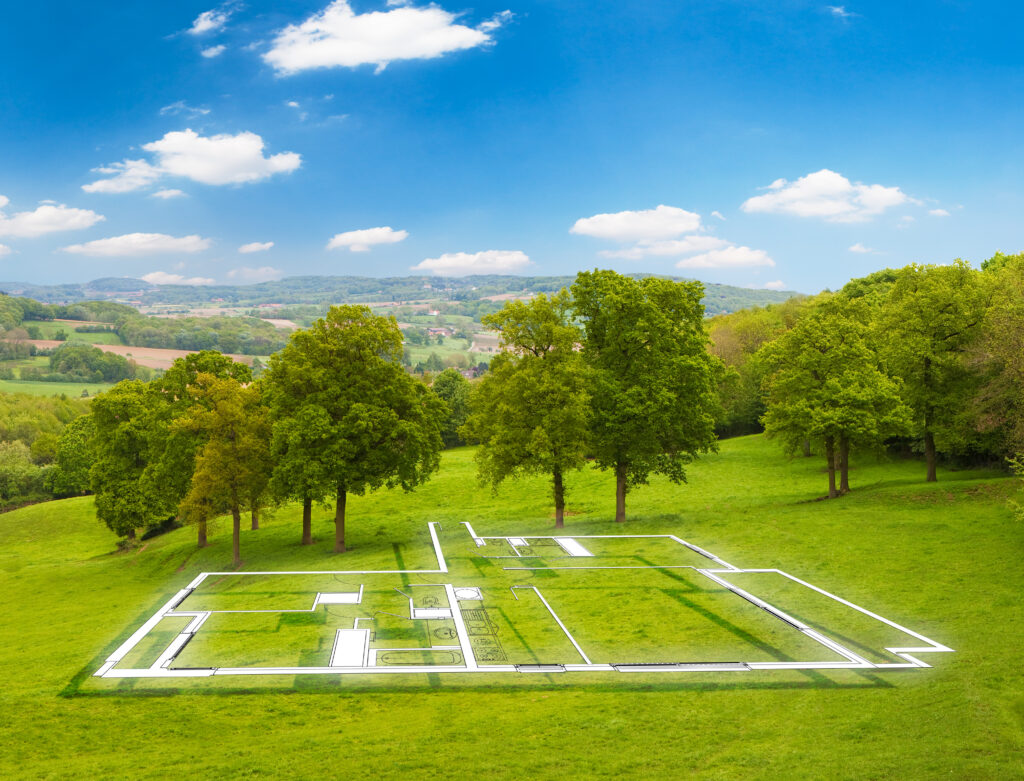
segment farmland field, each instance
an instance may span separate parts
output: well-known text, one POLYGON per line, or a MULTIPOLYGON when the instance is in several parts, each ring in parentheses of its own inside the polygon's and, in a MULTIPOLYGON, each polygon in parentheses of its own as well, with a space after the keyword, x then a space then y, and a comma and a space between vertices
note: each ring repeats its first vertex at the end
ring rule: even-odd
MULTIPOLYGON (((193 530, 182 528, 117 554, 114 537, 93 519, 90 497, 47 503, 0 515, 0 580, 5 592, 0 668, 6 672, 0 727, 0 772, 9 777, 87 776, 160 778, 179 771, 184 756, 192 772, 205 776, 284 775, 313 778, 342 767, 346 776, 520 777, 877 778, 1010 778, 1022 775, 1024 684, 1017 662, 1024 623, 1019 606, 1024 535, 1004 504, 1018 486, 997 472, 940 470, 938 484, 925 485, 921 463, 854 460, 853 493, 838 501, 818 501, 825 481, 819 458, 787 460, 760 436, 724 441, 720 452, 691 466, 688 486, 658 480, 630 495, 628 523, 614 525, 612 480, 592 470, 570 475, 566 534, 675 534, 735 564, 783 569, 951 646, 955 653, 928 655, 932 669, 711 672, 683 676, 586 674, 572 680, 552 674, 392 675, 384 683, 372 676, 271 676, 150 682, 127 679, 113 686, 92 676, 112 650, 198 573, 230 570, 230 531, 222 520, 212 528, 210 548, 195 550, 193 530)), ((314 546, 301 547, 297 507, 284 507, 242 538, 243 571, 404 570, 436 566, 427 523, 449 532, 469 520, 479 536, 552 534, 548 485, 540 478, 508 484, 495 494, 476 483, 471 448, 445 452, 441 473, 413 494, 388 491, 349 499, 349 554, 332 555, 330 511, 314 512, 314 546)), ((229 627, 216 642, 247 659, 273 627, 229 627)), ((684 597, 688 585, 657 587, 684 597)), ((293 620, 290 637, 309 632, 293 620)))

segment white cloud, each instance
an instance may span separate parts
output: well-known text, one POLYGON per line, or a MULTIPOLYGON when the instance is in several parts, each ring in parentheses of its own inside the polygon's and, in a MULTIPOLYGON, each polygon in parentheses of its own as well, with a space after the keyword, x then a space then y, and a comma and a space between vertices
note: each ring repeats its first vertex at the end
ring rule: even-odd
POLYGON ((767 282, 762 286, 766 289, 773 290, 785 290, 785 283, 779 279, 774 281, 767 282))
POLYGON ((152 193, 151 197, 163 199, 171 199, 181 197, 186 197, 186 193, 179 189, 163 189, 152 193))
POLYGON ((932 216, 939 217, 946 217, 950 216, 950 212, 945 209, 939 208, 929 210, 928 214, 932 216))
POLYGON ((186 32, 192 35, 198 36, 216 32, 222 30, 235 10, 231 3, 227 3, 217 8, 200 13, 191 26, 186 32))
POLYGON ((770 192, 750 198, 742 204, 743 211, 750 213, 781 213, 805 217, 818 217, 827 221, 848 223, 866 221, 892 207, 914 201, 897 187, 852 183, 843 175, 827 169, 823 169, 792 182, 780 178, 767 187, 770 192))
POLYGON ((846 10, 845 6, 826 6, 826 9, 835 17, 845 20, 855 15, 855 14, 846 10))
POLYGON ((247 254, 269 250, 274 246, 274 242, 270 241, 271 242, 255 242, 244 244, 238 248, 238 253, 247 254))
POLYGON ((143 159, 133 160, 127 159, 122 162, 93 169, 94 172, 111 175, 111 178, 98 180, 82 186, 83 191, 93 193, 120 193, 133 191, 152 185, 161 175, 161 171, 143 159))
POLYGON ((241 267, 230 270, 227 274, 228 278, 241 283, 257 283, 280 279, 284 273, 281 270, 268 266, 257 268, 241 267))
POLYGON ((187 114, 191 118, 198 116, 209 114, 210 110, 206 108, 200 108, 188 106, 183 100, 180 100, 162 107, 159 111, 160 116, 169 115, 187 114))
POLYGON ((849 247, 849 251, 854 253, 863 254, 870 254, 875 252, 875 250, 871 248, 864 246, 862 243, 858 242, 853 245, 849 247))
POLYGON ((337 234, 328 241, 326 249, 333 249, 346 248, 353 252, 367 252, 373 245, 397 243, 408 237, 407 231, 403 230, 394 231, 391 227, 386 226, 367 229, 350 231, 337 234))
POLYGON ((0 256, 4 256, 10 254, 12 251, 11 247, 1 244, 0 245, 0 256))
POLYGON ((119 236, 96 240, 82 244, 73 245, 63 248, 64 252, 99 257, 128 257, 167 253, 195 253, 206 249, 212 244, 211 240, 197 235, 178 237, 156 233, 132 233, 119 236))
POLYGON ((300 108, 300 104, 296 101, 294 100, 290 100, 286 102, 287 107, 300 108))
POLYGON ((142 280, 154 285, 178 285, 195 286, 212 285, 216 282, 213 278, 195 277, 187 277, 162 271, 156 271, 145 274, 141 278, 142 280))
POLYGON ((716 210, 715 210, 711 212, 711 216, 723 221, 727 220, 726 219, 722 213, 716 210))
POLYGON ((253 132, 242 132, 235 135, 225 134, 204 137, 189 129, 166 133, 161 139, 143 145, 142 149, 155 155, 155 165, 142 160, 127 160, 95 170, 114 176, 82 186, 86 192, 127 192, 148 186, 164 175, 181 176, 203 184, 218 185, 254 182, 267 178, 277 173, 290 173, 301 166, 301 157, 298 153, 286 152, 264 157, 264 140, 253 132))
POLYGON ((729 246, 730 242, 717 237, 706 235, 691 235, 680 239, 649 242, 641 242, 632 247, 619 250, 602 250, 599 255, 609 258, 618 258, 630 260, 640 260, 647 257, 670 257, 711 250, 729 246))
POLYGON ((217 57, 227 49, 226 45, 221 44, 202 49, 200 53, 202 57, 209 59, 217 57))
POLYGON ((699 230, 701 225, 701 220, 698 214, 675 207, 660 205, 654 209, 638 211, 624 211, 616 213, 599 214, 577 220, 570 230, 572 233, 619 241, 654 241, 668 239, 699 230))
POLYGON ((356 14, 346 0, 335 0, 322 11, 297 24, 289 25, 277 33, 271 48, 262 58, 281 75, 291 75, 308 69, 338 67, 354 68, 366 64, 375 65, 378 73, 392 61, 410 59, 433 59, 451 52, 475 48, 492 43, 491 33, 513 16, 507 10, 474 28, 456 23, 457 16, 433 4, 420 8, 403 5, 388 10, 356 14))
POLYGON ((461 276, 475 274, 507 274, 519 271, 534 263, 521 251, 489 250, 475 253, 446 253, 437 258, 426 259, 410 268, 415 271, 426 271, 443 276, 461 276))
MULTIPOLYGON (((92 210, 72 208, 48 200, 32 211, 18 212, 9 217, 0 211, 0 236, 24 238, 32 238, 60 231, 86 229, 106 219, 92 210)), ((8 198, 0 195, 0 210, 10 203, 8 198)))
POLYGON ((723 249, 719 249, 685 258, 676 263, 676 268, 701 269, 710 269, 733 268, 761 266, 768 266, 773 267, 775 263, 764 250, 757 250, 744 246, 730 246, 723 249))

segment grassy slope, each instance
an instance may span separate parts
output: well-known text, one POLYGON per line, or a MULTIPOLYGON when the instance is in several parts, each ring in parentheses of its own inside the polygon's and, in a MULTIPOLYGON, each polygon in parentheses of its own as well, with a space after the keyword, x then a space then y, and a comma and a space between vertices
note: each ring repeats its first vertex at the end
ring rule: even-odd
MULTIPOLYGON (((547 676, 496 677, 475 683, 437 676, 376 684, 282 679, 205 681, 164 687, 136 687, 131 681, 107 691, 86 677, 115 646, 197 572, 228 566, 231 545, 224 526, 214 530, 212 548, 196 553, 188 528, 154 540, 139 553, 113 554, 114 538, 94 521, 89 498, 39 505, 0 516, 0 576, 6 609, 0 614, 0 775, 24 776, 165 777, 186 767, 202 776, 283 775, 313 778, 424 774, 445 777, 637 776, 723 778, 1006 778, 1024 775, 1024 697, 1020 665, 1023 533, 1003 505, 1013 482, 985 472, 941 472, 939 484, 924 485, 919 463, 862 464, 851 474, 855 493, 837 502, 809 502, 824 486, 818 459, 787 462, 758 436, 724 442, 720 453, 692 467, 690 486, 677 487, 658 481, 630 497, 631 522, 623 527, 609 522, 613 490, 606 474, 582 473, 570 482, 570 528, 580 533, 675 532, 740 566, 779 567, 953 646, 958 653, 925 657, 936 669, 874 675, 851 672, 710 674, 658 678, 596 676, 585 685, 547 676)), ((316 546, 300 547, 297 513, 290 507, 242 538, 246 569, 313 569, 429 566, 425 521, 471 521, 479 534, 542 532, 551 526, 546 483, 534 479, 506 487, 496 497, 475 484, 470 450, 446 453, 443 471, 414 495, 388 492, 349 501, 352 552, 339 559, 330 554, 331 527, 323 510, 315 514, 316 546)))

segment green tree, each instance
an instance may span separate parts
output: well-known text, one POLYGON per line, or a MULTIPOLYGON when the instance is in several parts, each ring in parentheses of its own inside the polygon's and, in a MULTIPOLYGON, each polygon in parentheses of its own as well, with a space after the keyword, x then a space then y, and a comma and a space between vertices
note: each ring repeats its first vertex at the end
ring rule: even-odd
POLYGON ((1024 254, 1012 255, 998 254, 983 263, 985 281, 993 292, 976 350, 967 359, 982 368, 982 379, 973 406, 975 424, 981 432, 995 434, 995 450, 1005 458, 1024 452, 1024 254))
MULTIPOLYGON (((149 428, 149 457, 141 479, 142 489, 158 499, 167 515, 176 513, 190 488, 195 468, 195 459, 207 436, 201 428, 173 425, 199 407, 209 407, 209 396, 197 393, 199 376, 203 374, 222 379, 231 379, 244 384, 252 381, 251 368, 216 351, 205 350, 176 359, 162 376, 147 385, 153 397, 152 411, 153 419, 149 428)), ((207 519, 194 514, 190 517, 197 527, 197 547, 205 547, 207 543, 207 519)))
POLYGON ((47 476, 47 487, 57 496, 72 496, 86 494, 90 487, 89 471, 94 459, 93 437, 94 427, 92 415, 83 415, 70 423, 65 427, 58 442, 54 469, 47 476))
POLYGON ((502 351, 492 360, 490 372, 478 383, 471 397, 470 414, 462 430, 467 438, 483 443, 475 455, 482 478, 497 487, 504 479, 526 473, 551 474, 555 509, 555 528, 564 527, 565 473, 584 466, 589 427, 589 372, 581 354, 576 349, 581 332, 571 323, 571 300, 565 290, 550 298, 541 293, 530 302, 510 301, 499 312, 483 317, 484 324, 500 332, 502 351))
POLYGON ((848 467, 850 446, 878 447, 885 438, 905 432, 909 425, 910 412, 901 402, 899 385, 880 368, 878 356, 871 346, 867 304, 837 297, 820 303, 788 332, 762 348, 759 356, 769 370, 765 383, 767 407, 763 420, 767 435, 780 438, 791 452, 806 440, 823 441, 828 473, 830 499, 849 491, 848 467), (835 476, 837 461, 842 481, 837 492, 835 476))
POLYGON ((90 471, 90 480, 95 499, 97 517, 119 536, 135 539, 135 530, 167 516, 166 503, 142 484, 142 477, 150 458, 150 444, 153 434, 154 407, 159 402, 142 381, 126 380, 94 398, 91 405, 94 428, 93 441, 95 458, 90 471))
POLYGON ((433 379, 432 390, 448 405, 449 411, 441 433, 445 447, 454 447, 464 443, 458 432, 459 428, 465 423, 468 415, 468 407, 471 387, 469 382, 456 368, 447 368, 433 379))
POLYGON ((613 469, 616 477, 616 521, 624 521, 627 489, 646 483, 651 473, 664 474, 673 482, 685 482, 685 467, 697 454, 717 449, 713 420, 717 407, 715 384, 722 363, 708 353, 702 306, 703 286, 698 282, 676 282, 655 278, 633 279, 606 269, 580 273, 572 287, 576 315, 583 321, 583 353, 594 374, 592 390, 591 449, 600 469, 613 469))
POLYGON ((310 503, 332 497, 335 502, 335 552, 345 552, 345 516, 347 496, 386 486, 410 490, 438 469, 442 443, 440 434, 447 412, 446 406, 428 387, 407 374, 401 365, 402 335, 394 319, 376 316, 365 306, 331 307, 325 318, 316 320, 310 329, 293 333, 286 347, 271 357, 265 380, 274 427, 273 447, 279 473, 274 483, 280 495, 310 503))
POLYGON ((200 402, 172 425, 201 435, 204 442, 195 460, 195 468, 190 488, 181 505, 182 515, 191 522, 200 522, 222 512, 230 512, 232 517, 232 537, 233 565, 240 566, 240 519, 242 509, 251 505, 265 491, 272 469, 270 445, 271 430, 268 411, 262 403, 259 385, 244 386, 232 378, 219 378, 211 374, 199 373, 193 386, 193 393, 200 402))
POLYGON ((965 360, 968 350, 976 340, 987 308, 988 290, 968 263, 959 260, 948 266, 911 265, 900 271, 877 318, 877 328, 886 366, 890 373, 902 379, 904 399, 913 412, 914 434, 924 440, 928 483, 936 480, 937 438, 943 441, 945 450, 954 450, 964 437, 964 426, 957 426, 975 393, 977 378, 965 360))
POLYGON ((43 488, 44 470, 33 462, 29 447, 22 442, 16 441, 0 442, 0 500, 6 501, 36 494, 43 488))

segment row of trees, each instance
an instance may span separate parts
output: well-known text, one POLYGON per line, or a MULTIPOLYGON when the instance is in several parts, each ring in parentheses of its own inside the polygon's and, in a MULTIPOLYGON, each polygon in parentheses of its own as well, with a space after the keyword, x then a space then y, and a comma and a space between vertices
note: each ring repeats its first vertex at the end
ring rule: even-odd
POLYGON ((312 505, 334 505, 335 551, 344 552, 347 497, 382 487, 415 488, 439 468, 441 448, 469 440, 482 443, 477 458, 482 478, 495 484, 528 472, 551 475, 557 527, 563 526, 566 475, 590 461, 616 474, 616 520, 624 521, 626 493, 658 472, 677 482, 685 480, 685 466, 696 454, 714 449, 714 381, 721 364, 708 353, 702 315, 700 284, 653 279, 635 280, 606 270, 580 274, 571 290, 510 304, 486 319, 506 347, 484 379, 473 386, 454 368, 438 374, 430 387, 401 367, 402 336, 394 319, 375 316, 364 306, 335 306, 309 329, 296 332, 256 381, 248 367, 212 350, 188 355, 151 383, 125 380, 93 400, 91 414, 70 423, 60 441, 57 472, 65 485, 94 492, 98 517, 125 538, 174 515, 196 526, 199 546, 206 545, 208 520, 227 513, 232 516, 234 560, 239 563, 241 516, 248 511, 256 529, 262 508, 287 500, 302 503, 302 543, 312 543, 312 505))
POLYGON ((828 468, 830 498, 849 491, 849 450, 879 448, 886 444, 907 446, 925 454, 926 481, 936 481, 940 455, 998 461, 1024 451, 1024 257, 997 255, 975 270, 961 260, 949 265, 914 265, 898 270, 887 270, 850 282, 839 292, 722 318, 709 325, 714 348, 732 368, 722 385, 722 396, 728 408, 726 427, 753 429, 758 420, 790 450, 821 448, 828 468))
POLYGON ((401 335, 394 320, 373 316, 366 307, 335 306, 308 330, 295 332, 285 348, 273 356, 261 379, 254 382, 248 367, 214 351, 203 351, 178 360, 163 376, 149 383, 127 380, 93 399, 91 414, 65 431, 60 468, 80 489, 94 491, 98 517, 117 533, 131 539, 137 530, 176 515, 197 526, 199 545, 205 545, 208 519, 224 514, 232 515, 234 561, 240 562, 241 513, 250 512, 252 527, 258 529, 260 509, 276 502, 296 500, 303 504, 303 544, 312 543, 311 505, 332 502, 335 509, 335 551, 344 552, 346 497, 384 486, 399 486, 409 491, 437 469, 448 408, 427 386, 404 371, 400 365, 401 335))
POLYGON ((702 286, 699 282, 677 282, 655 278, 636 279, 605 270, 580 273, 571 288, 548 297, 542 293, 528 302, 515 301, 482 320, 500 334, 502 349, 470 397, 470 413, 462 432, 468 439, 482 443, 477 455, 481 475, 494 484, 522 473, 542 473, 551 475, 557 528, 563 527, 566 475, 592 460, 598 468, 614 472, 616 480, 616 521, 624 521, 627 491, 646 482, 651 474, 663 474, 676 483, 686 480, 685 466, 697 455, 715 449, 715 380, 722 366, 709 352, 703 323, 702 286))

